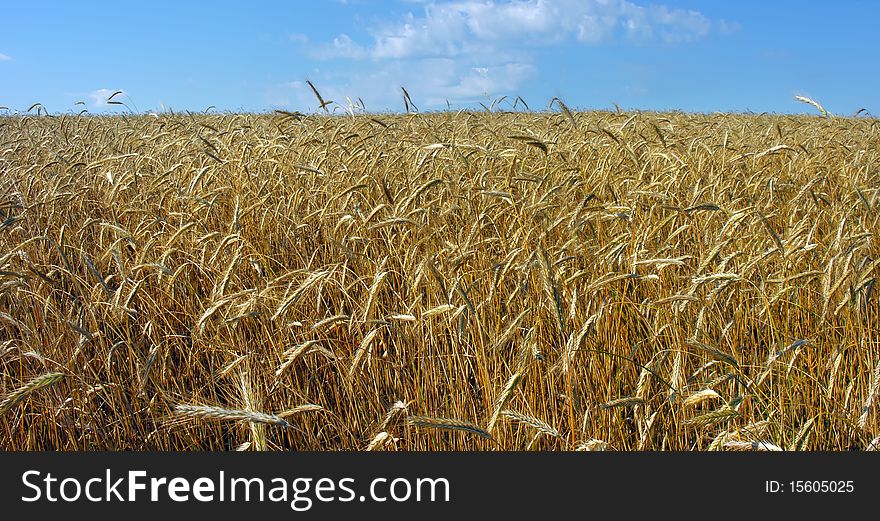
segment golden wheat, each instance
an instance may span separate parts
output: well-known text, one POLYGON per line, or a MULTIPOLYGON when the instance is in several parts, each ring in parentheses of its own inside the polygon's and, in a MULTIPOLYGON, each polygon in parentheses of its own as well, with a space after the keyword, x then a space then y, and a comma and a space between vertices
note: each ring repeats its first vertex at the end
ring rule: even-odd
POLYGON ((803 98, 828 117, 734 114, 578 112, 554 98, 555 112, 415 113, 401 115, 199 114, 111 117, 30 115, 0 118, 0 397, 0 448, 70 450, 776 450, 877 449, 880 354, 880 131, 874 118, 833 117, 816 102, 803 98))

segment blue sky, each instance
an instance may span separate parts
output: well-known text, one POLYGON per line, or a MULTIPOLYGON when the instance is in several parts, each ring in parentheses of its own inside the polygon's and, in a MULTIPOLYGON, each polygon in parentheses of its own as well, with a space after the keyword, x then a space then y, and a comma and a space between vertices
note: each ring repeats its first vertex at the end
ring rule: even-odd
POLYGON ((544 109, 554 96, 579 109, 631 109, 696 111, 813 112, 812 108, 792 99, 797 94, 817 99, 831 112, 847 116, 861 107, 880 115, 880 72, 877 68, 879 1, 812 2, 647 0, 463 0, 456 1, 196 2, 171 2, 6 2, 0 41, 0 105, 22 112, 37 101, 51 112, 111 112, 129 109, 105 101, 117 89, 125 92, 115 98, 137 111, 220 109, 233 111, 316 110, 318 104, 304 81, 311 80, 338 113, 360 98, 368 111, 403 110, 400 86, 405 86, 420 110, 475 108, 506 95, 503 107, 519 94, 534 109, 544 109))

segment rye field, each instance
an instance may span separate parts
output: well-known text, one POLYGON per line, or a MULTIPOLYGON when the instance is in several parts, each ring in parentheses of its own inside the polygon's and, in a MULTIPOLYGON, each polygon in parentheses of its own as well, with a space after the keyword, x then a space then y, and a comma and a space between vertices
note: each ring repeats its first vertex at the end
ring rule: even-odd
POLYGON ((0 449, 18 450, 870 450, 880 445, 880 135, 876 118, 728 114, 573 112, 450 112, 400 115, 198 114, 0 117, 0 449))

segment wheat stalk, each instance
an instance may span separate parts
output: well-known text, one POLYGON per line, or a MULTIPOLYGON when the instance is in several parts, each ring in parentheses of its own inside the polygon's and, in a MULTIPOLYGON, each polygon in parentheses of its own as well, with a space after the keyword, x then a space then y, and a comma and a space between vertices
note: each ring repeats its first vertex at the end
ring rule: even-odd
POLYGON ((0 401, 0 415, 4 414, 29 395, 42 389, 48 388, 61 381, 64 377, 63 373, 54 372, 44 374, 34 378, 29 381, 24 385, 16 389, 0 401))
POLYGON ((439 418, 424 416, 410 416, 406 419, 409 425, 434 429, 445 430, 453 430, 467 432, 487 439, 492 440, 492 435, 486 430, 470 422, 455 419, 445 418, 439 418))
POLYGON ((548 424, 532 416, 510 410, 501 410, 500 415, 506 418, 531 426, 540 432, 555 438, 562 438, 559 432, 548 424))
POLYGON ((823 106, 818 102, 808 97, 801 95, 795 95, 794 99, 802 103, 808 104, 814 107, 825 117, 829 117, 829 114, 823 106))
POLYGON ((174 406, 174 414, 180 418, 185 419, 191 419, 209 421, 233 421, 275 425, 287 428, 292 428, 292 425, 279 416, 261 412, 212 406, 181 404, 174 406))
POLYGON ((875 363, 875 368, 873 372, 868 394, 861 412, 858 423, 860 429, 866 430, 868 420, 876 399, 879 394, 880 396, 880 358, 875 363))

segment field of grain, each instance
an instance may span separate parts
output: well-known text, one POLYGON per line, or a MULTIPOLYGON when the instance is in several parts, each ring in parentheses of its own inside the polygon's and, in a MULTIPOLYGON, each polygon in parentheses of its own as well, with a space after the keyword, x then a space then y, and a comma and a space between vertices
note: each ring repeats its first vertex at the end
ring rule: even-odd
POLYGON ((78 450, 864 450, 880 444, 880 289, 880 131, 872 118, 660 113, 570 112, 540 113, 446 113, 368 116, 196 114, 0 117, 0 448, 78 450))

